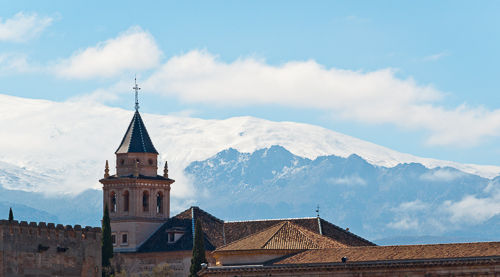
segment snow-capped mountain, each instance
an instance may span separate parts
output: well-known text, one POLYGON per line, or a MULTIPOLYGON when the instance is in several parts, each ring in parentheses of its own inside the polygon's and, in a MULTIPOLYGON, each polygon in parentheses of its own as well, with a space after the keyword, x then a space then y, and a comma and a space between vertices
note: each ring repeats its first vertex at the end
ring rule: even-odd
MULTIPOLYGON (((500 187, 499 166, 485 166, 422 158, 402 153, 316 126, 291 122, 274 122, 251 117, 239 117, 222 120, 208 120, 193 118, 144 114, 141 114, 156 148, 160 153, 160 162, 169 161, 170 174, 176 181, 172 190, 172 214, 181 211, 191 204, 197 204, 223 219, 254 219, 259 218, 312 216, 317 203, 321 206, 322 217, 371 239, 384 236, 427 235, 497 239, 500 234, 494 230, 500 230, 500 187), (230 212, 245 210, 244 214, 230 212)), ((85 224, 98 225, 102 203, 98 180, 103 174, 105 159, 109 160, 112 168, 114 163, 114 153, 132 117, 133 112, 78 100, 61 103, 0 95, 0 122, 2 129, 0 140, 0 207, 14 206, 21 211, 16 214, 26 216, 25 220, 49 220, 55 218, 65 224, 85 224)))
POLYGON ((228 149, 220 152, 207 160, 194 162, 186 168, 186 172, 202 192, 197 199, 200 206, 216 211, 219 216, 235 220, 275 217, 313 216, 316 205, 321 207, 321 216, 341 226, 347 227, 359 234, 370 239, 391 236, 448 235, 457 241, 464 238, 485 239, 498 239, 500 235, 500 205, 496 204, 500 198, 500 177, 492 180, 464 172, 451 167, 427 168, 418 163, 400 164, 394 167, 383 167, 370 164, 358 155, 353 154, 346 158, 331 155, 308 159, 294 155, 281 146, 273 146, 250 153, 242 153, 234 149, 228 149), (479 226, 483 227, 481 232, 474 232, 479 226))
MULTIPOLYGON (((0 161, 15 165, 59 181, 55 182, 36 182, 32 188, 22 188, 49 193, 75 193, 90 188, 99 188, 98 178, 102 176, 105 159, 114 164, 114 151, 121 139, 131 118, 133 112, 78 100, 63 102, 29 99, 4 95, 0 95, 0 123, 2 127, 2 134, 0 138, 0 161)), ((442 167, 452 167, 467 173, 478 175, 487 178, 493 178, 499 174, 500 167, 468 164, 418 157, 402 153, 317 126, 290 122, 276 122, 250 117, 238 117, 221 120, 213 120, 159 115, 143 114, 143 118, 155 145, 160 153, 160 162, 168 159, 172 175, 177 181, 172 192, 174 197, 189 197, 193 195, 193 187, 182 172, 191 162, 204 160, 225 149, 233 148, 241 152, 250 152, 275 145, 283 146, 293 154, 304 158, 313 159, 319 156, 333 155, 346 158, 352 154, 360 156, 370 164, 387 167, 393 167, 401 163, 419 163, 429 168, 442 167)))

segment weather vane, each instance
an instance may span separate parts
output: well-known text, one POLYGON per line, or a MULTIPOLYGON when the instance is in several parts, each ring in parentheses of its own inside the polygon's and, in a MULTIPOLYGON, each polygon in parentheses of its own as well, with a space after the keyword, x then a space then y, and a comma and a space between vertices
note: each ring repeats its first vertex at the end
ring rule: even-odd
POLYGON ((135 109, 137 112, 139 108, 138 95, 138 91, 142 88, 139 88, 136 80, 136 77, 134 78, 135 82, 135 86, 133 88, 135 91, 135 109))

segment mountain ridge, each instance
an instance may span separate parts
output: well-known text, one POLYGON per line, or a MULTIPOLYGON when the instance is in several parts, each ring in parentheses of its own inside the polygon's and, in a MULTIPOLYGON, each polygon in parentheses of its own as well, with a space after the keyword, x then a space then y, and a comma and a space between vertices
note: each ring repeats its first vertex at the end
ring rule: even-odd
MULTIPOLYGON (((171 210, 173 215, 192 205, 197 205, 224 220, 254 220, 260 218, 290 218, 316 216, 315 209, 319 203, 321 217, 368 239, 376 239, 381 243, 449 242, 454 241, 486 240, 500 236, 500 205, 500 176, 491 180, 447 167, 429 169, 418 163, 401 164, 391 168, 373 165, 354 153, 346 158, 331 155, 318 157, 313 160, 295 155, 282 146, 276 145, 245 154, 233 148, 226 149, 205 160, 193 162, 185 168, 185 175, 190 178, 197 193, 196 197, 186 199, 171 197, 171 210)), ((102 208, 102 190, 87 190, 76 195, 66 194, 52 196, 41 193, 0 188, 0 207, 6 207, 7 203, 13 203, 20 211, 16 213, 20 220, 56 220, 65 224, 99 225, 102 208)), ((3 172, 0 168, 0 176, 17 171, 3 172)), ((25 181, 29 181, 34 174, 27 175, 25 181)), ((34 181, 40 180, 35 176, 34 181)))
POLYGON ((340 226, 347 226, 355 233, 371 239, 377 238, 392 237, 391 241, 398 237, 416 237, 427 235, 461 239, 476 237, 484 240, 500 236, 500 207, 497 203, 500 198, 500 176, 492 180, 448 167, 429 169, 418 163, 401 164, 395 167, 385 167, 372 165, 357 155, 353 154, 346 158, 335 156, 320 156, 313 160, 296 156, 280 145, 247 153, 241 153, 234 149, 224 150, 206 160, 193 162, 186 168, 186 172, 200 190, 205 191, 197 199, 197 204, 214 211, 222 218, 232 220, 244 220, 262 218, 308 217, 314 215, 314 209, 319 203, 322 217, 340 226))
MULTIPOLYGON (((43 191, 50 194, 71 192, 76 193, 89 188, 100 188, 97 179, 102 175, 105 160, 109 160, 112 169, 114 161, 113 151, 119 143, 134 112, 93 103, 80 99, 63 102, 22 98, 0 94, 0 123, 5 131, 0 140, 0 160, 60 180, 47 186, 31 188, 35 191, 43 191)), ((219 152, 231 147, 241 152, 251 152, 276 145, 281 145, 295 155, 305 158, 314 159, 320 156, 334 155, 345 158, 354 153, 374 165, 393 167, 401 163, 417 162, 429 168, 449 166, 467 173, 478 175, 491 179, 499 174, 500 166, 465 164, 428 158, 423 158, 403 153, 317 126, 302 123, 288 122, 276 122, 247 116, 230 118, 222 120, 179 117, 168 115, 155 115, 144 113, 143 118, 156 148, 161 152, 158 160, 162 163, 168 159, 171 172, 177 181, 172 190, 173 195, 179 197, 192 197, 193 186, 182 171, 192 162, 207 159, 219 152)))

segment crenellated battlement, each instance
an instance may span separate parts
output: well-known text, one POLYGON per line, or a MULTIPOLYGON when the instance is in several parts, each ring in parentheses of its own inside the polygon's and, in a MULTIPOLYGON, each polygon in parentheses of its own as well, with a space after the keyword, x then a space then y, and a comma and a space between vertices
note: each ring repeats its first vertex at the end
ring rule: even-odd
POLYGON ((0 226, 5 236, 16 236, 20 235, 32 238, 35 237, 41 237, 45 238, 49 237, 61 237, 85 239, 86 240, 91 239, 96 240, 101 238, 101 228, 88 226, 82 228, 82 225, 66 225, 42 222, 35 222, 19 221, 15 220, 11 221, 5 220, 0 220, 0 226))
POLYGON ((101 239, 102 235, 101 228, 87 226, 82 228, 79 224, 74 226, 42 222, 36 222, 0 220, 0 276, 26 276, 36 272, 38 276, 100 276, 101 268, 101 239))

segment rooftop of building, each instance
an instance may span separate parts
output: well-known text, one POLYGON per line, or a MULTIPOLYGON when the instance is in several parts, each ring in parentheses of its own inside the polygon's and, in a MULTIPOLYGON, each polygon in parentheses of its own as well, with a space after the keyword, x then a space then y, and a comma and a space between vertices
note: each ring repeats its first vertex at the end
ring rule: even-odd
POLYGON ((310 249, 275 262, 273 264, 277 265, 296 264, 308 264, 337 263, 341 262, 343 257, 347 258, 346 262, 374 262, 389 261, 393 262, 398 261, 431 260, 442 259, 457 259, 481 257, 500 257, 500 242, 478 242, 476 243, 429 244, 427 245, 407 245, 385 246, 352 247, 346 248, 318 249, 310 249))
POLYGON ((136 110, 133 117, 123 138, 115 154, 132 153, 150 153, 159 154, 155 148, 147 131, 144 123, 141 117, 139 112, 136 110))
POLYGON ((344 247, 348 247, 345 245, 332 239, 309 230, 301 226, 295 224, 288 220, 284 220, 266 229, 238 240, 216 249, 216 252, 235 251, 249 250, 268 249, 290 250, 313 249, 344 247))
POLYGON ((147 240, 139 247, 138 252, 156 252, 186 250, 192 250, 194 224, 196 220, 200 220, 205 237, 205 248, 210 251, 229 245, 235 242, 256 234, 261 233, 258 238, 251 237, 231 247, 235 247, 244 243, 250 243, 252 239, 261 242, 267 237, 274 240, 267 247, 277 247, 295 249, 301 247, 320 248, 327 245, 331 247, 356 246, 373 246, 374 244, 339 227, 327 221, 320 218, 269 219, 265 220, 226 222, 197 207, 190 208, 169 219, 147 240), (176 227, 184 228, 185 232, 181 238, 174 243, 168 241, 168 237, 166 233, 176 227), (296 245, 284 243, 284 237, 291 238, 295 236, 296 245), (308 242, 299 243, 299 235, 308 242), (276 229, 276 233, 271 231, 276 229))

